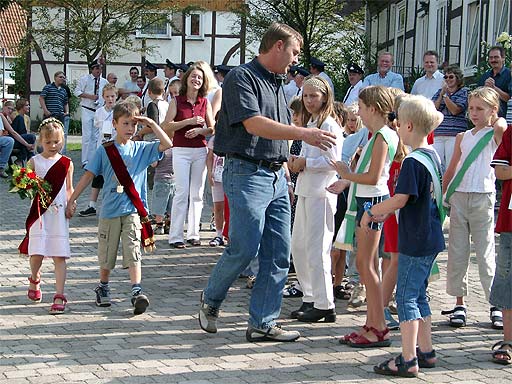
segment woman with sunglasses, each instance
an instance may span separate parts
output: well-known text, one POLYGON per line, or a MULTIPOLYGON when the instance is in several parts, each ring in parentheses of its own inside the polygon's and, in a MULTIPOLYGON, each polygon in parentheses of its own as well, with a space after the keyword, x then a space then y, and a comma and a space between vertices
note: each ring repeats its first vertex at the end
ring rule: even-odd
POLYGON ((444 114, 444 120, 434 132, 434 148, 440 156, 443 169, 444 170, 450 162, 454 150, 455 138, 458 133, 465 132, 468 128, 466 113, 468 102, 468 89, 464 86, 463 73, 457 65, 450 65, 445 69, 444 81, 441 89, 438 90, 432 99, 437 109, 444 114))

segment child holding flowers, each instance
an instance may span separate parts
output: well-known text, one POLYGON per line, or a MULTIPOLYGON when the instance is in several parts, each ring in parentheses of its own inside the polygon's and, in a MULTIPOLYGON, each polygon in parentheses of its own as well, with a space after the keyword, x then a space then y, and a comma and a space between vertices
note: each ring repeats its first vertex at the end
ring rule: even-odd
POLYGON ((27 235, 19 247, 20 253, 29 255, 31 274, 29 278, 30 286, 28 290, 28 298, 33 301, 38 302, 42 299, 40 284, 42 262, 44 257, 53 257, 55 269, 56 290, 49 314, 60 314, 64 312, 67 301, 64 295, 64 287, 66 276, 66 259, 70 257, 69 232, 69 225, 65 215, 67 202, 73 191, 72 179, 73 175, 73 164, 69 158, 60 154, 64 140, 64 131, 62 123, 54 118, 44 119, 39 127, 39 141, 44 151, 29 160, 27 169, 23 168, 15 170, 12 183, 16 186, 11 191, 34 198, 26 224, 27 235))

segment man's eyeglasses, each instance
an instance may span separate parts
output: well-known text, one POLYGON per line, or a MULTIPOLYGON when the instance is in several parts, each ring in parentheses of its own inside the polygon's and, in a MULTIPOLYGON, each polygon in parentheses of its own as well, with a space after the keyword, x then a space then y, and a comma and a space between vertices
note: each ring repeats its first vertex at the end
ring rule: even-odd
POLYGON ((453 75, 444 75, 444 79, 447 80, 445 79, 450 79, 450 80, 455 78, 457 76, 453 75))

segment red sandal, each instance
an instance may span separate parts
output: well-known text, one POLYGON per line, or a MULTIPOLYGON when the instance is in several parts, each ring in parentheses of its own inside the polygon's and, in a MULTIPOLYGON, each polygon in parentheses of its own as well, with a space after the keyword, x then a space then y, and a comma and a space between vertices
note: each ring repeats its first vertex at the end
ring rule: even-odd
POLYGON ((373 333, 377 337, 377 341, 371 341, 366 337, 362 335, 357 335, 356 337, 349 339, 348 345, 355 348, 366 348, 383 347, 387 347, 391 346, 391 339, 383 339, 389 333, 389 329, 385 328, 382 332, 373 327, 368 327, 368 331, 373 333))
POLYGON ((65 296, 61 294, 55 294, 53 298, 54 303, 52 305, 49 311, 49 314, 53 314, 54 315, 59 314, 63 314, 64 313, 67 302, 67 300, 65 296), (54 302, 58 299, 62 300, 62 304, 58 304, 54 302))
MULTIPOLYGON (((353 338, 354 338, 360 335, 359 334, 358 332, 353 332, 349 334, 347 334, 338 339, 339 343, 342 344, 349 344, 353 338)), ((368 325, 363 325, 362 328, 364 331, 368 332, 369 330, 370 329, 366 326, 368 325)))
MULTIPOLYGON (((29 287, 27 295, 29 299, 35 302, 40 302, 42 299, 42 293, 40 289, 30 289, 29 287)), ((30 277, 28 279, 30 283, 31 283, 37 286, 39 283, 40 285, 40 280, 35 280, 30 277)))

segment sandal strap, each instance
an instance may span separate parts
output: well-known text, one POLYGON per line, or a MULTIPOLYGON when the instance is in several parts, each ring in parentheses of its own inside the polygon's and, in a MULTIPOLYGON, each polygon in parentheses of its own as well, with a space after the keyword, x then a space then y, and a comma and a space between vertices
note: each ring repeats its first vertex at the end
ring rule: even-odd
POLYGON ((415 357, 409 361, 405 361, 402 354, 399 354, 395 359, 395 364, 398 369, 399 372, 405 372, 409 370, 409 368, 415 367, 418 363, 418 361, 417 357, 415 357))
POLYGON ((503 340, 505 341, 499 341, 492 346, 491 350, 494 350, 499 346, 498 350, 499 349, 503 349, 503 347, 510 347, 512 350, 512 341, 507 341, 503 340))
POLYGON ((57 299, 58 299, 62 300, 65 305, 67 303, 67 299, 65 295, 61 294, 55 294, 53 298, 53 302, 54 301, 57 299))
POLYGON ((35 280, 31 278, 33 277, 29 276, 28 279, 30 283, 35 284, 35 285, 40 284, 40 278, 39 280, 35 280))
POLYGON ((418 360, 424 359, 422 360, 429 360, 435 358, 436 358, 436 353, 435 349, 431 349, 433 350, 429 352, 422 352, 418 346, 416 349, 416 353, 418 358, 418 360))
POLYGON ((380 331, 373 327, 367 327, 367 329, 365 330, 372 332, 377 337, 379 342, 385 340, 384 337, 385 336, 389 333, 389 328, 386 327, 384 330, 380 331))

